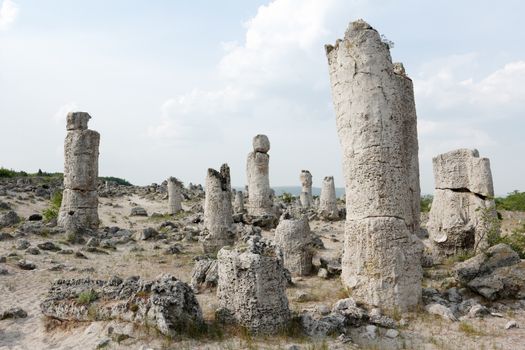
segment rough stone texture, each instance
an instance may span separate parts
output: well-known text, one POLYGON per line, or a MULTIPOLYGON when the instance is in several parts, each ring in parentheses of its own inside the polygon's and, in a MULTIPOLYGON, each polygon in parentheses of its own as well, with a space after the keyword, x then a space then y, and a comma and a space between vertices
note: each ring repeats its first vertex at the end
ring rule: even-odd
POLYGON ((490 218, 496 216, 495 205, 492 198, 494 194, 490 163, 487 158, 480 158, 477 150, 460 149, 436 156, 433 160, 435 191, 428 222, 427 228, 437 254, 443 256, 452 255, 461 251, 469 251, 486 248, 488 235, 490 228, 490 218))
POLYGON ((20 218, 19 217, 15 211, 10 210, 4 213, 0 213, 0 228, 11 226, 16 224, 20 222, 20 218))
POLYGON ((339 220, 339 211, 337 207, 337 198, 336 196, 334 180, 332 176, 328 176, 324 178, 321 190, 319 208, 319 213, 320 217, 326 220, 339 220))
POLYGON ((415 234, 419 229, 419 214, 420 189, 419 185, 417 125, 412 81, 392 62, 388 46, 382 42, 379 33, 364 21, 360 20, 350 24, 343 40, 338 40, 335 46, 326 45, 338 133, 342 148, 346 193, 346 219, 344 252, 342 262, 342 281, 358 301, 366 304, 390 308, 405 309, 416 305, 421 297, 422 270, 420 265, 422 246, 415 234))
POLYGON ((254 237, 245 244, 234 247, 225 247, 218 252, 218 284, 217 295, 220 307, 217 311, 218 318, 224 322, 232 322, 243 326, 253 333, 275 333, 286 327, 290 319, 290 312, 288 306, 288 300, 286 296, 286 286, 287 282, 280 249, 268 242, 254 237))
POLYGON ((234 203, 233 205, 234 209, 234 213, 238 214, 244 212, 244 199, 243 192, 241 191, 236 191, 234 199, 234 203))
POLYGON ((192 271, 191 283, 190 284, 194 291, 199 292, 204 289, 216 287, 218 279, 218 265, 216 259, 201 259, 196 261, 195 265, 192 271))
POLYGON ((173 177, 169 177, 167 181, 168 199, 168 214, 172 215, 176 214, 182 210, 182 192, 181 194, 182 187, 182 183, 177 179, 173 177))
POLYGON ((296 218, 286 213, 282 215, 275 232, 274 242, 281 250, 283 254, 284 265, 290 272, 294 276, 305 276, 310 274, 312 270, 312 260, 314 251, 310 243, 311 239, 311 232, 307 216, 296 218))
POLYGON ((249 195, 247 208, 248 214, 254 216, 273 215, 273 204, 272 193, 269 182, 269 156, 267 153, 271 147, 267 136, 263 135, 256 135, 253 140, 253 145, 254 151, 249 153, 247 160, 247 171, 248 191, 249 195))
POLYGON ((68 230, 89 229, 96 229, 99 223, 98 214, 98 200, 97 189, 99 148, 100 136, 98 132, 88 129, 87 123, 90 118, 89 114, 82 112, 73 112, 68 114, 67 119, 67 133, 64 148, 64 187, 62 203, 58 217, 58 225, 68 230))
POLYGON ((114 277, 107 281, 87 279, 56 280, 52 285, 45 300, 40 304, 43 315, 62 320, 85 321, 97 321, 114 319, 146 325, 153 325, 163 334, 169 336, 175 336, 203 322, 201 309, 193 292, 189 286, 170 275, 162 275, 153 281, 144 281, 135 276, 124 280, 114 277), (80 293, 89 294, 96 300, 82 303, 78 301, 80 293))
POLYGON ((312 177, 311 173, 307 170, 302 170, 300 175, 300 179, 302 188, 300 196, 300 201, 303 208, 308 208, 312 206, 313 205, 312 186, 312 177))
POLYGON ((519 299, 525 297, 525 261, 521 262, 520 256, 506 244, 501 243, 492 247, 470 259, 457 264, 454 269, 456 279, 471 290, 481 295, 490 300, 494 300, 508 298, 515 298, 519 299))
POLYGON ((223 164, 219 172, 213 169, 208 169, 206 181, 206 186, 204 210, 204 237, 201 239, 204 252, 214 254, 223 247, 234 243, 235 236, 232 229, 233 221, 232 217, 233 213, 231 201, 231 194, 230 171, 227 164, 223 164))

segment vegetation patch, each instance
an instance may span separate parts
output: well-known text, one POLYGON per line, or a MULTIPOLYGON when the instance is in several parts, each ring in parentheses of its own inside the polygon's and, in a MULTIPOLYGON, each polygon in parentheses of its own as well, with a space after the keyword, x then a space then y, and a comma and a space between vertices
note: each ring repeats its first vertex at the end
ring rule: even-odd
POLYGON ((58 191, 53 194, 51 198, 49 207, 43 211, 43 217, 46 222, 48 222, 54 219, 58 219, 58 214, 61 206, 62 200, 62 192, 58 191))
POLYGON ((520 192, 516 190, 507 195, 506 197, 495 197, 496 206, 497 210, 520 211, 525 211, 525 192, 520 192))
POLYGON ((93 290, 87 290, 80 293, 77 298, 77 303, 82 305, 86 305, 89 304, 98 299, 98 297, 97 293, 93 290))

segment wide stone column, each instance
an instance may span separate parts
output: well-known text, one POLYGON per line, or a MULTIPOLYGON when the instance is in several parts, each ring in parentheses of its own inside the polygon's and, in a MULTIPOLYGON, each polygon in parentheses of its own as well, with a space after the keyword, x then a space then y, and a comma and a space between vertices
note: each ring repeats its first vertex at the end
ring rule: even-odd
POLYGON ((295 216, 287 212, 281 216, 279 223, 275 231, 274 242, 281 250, 283 254, 284 265, 290 272, 293 276, 305 276, 310 274, 312 270, 312 259, 314 254, 314 250, 311 244, 312 236, 307 216, 303 215, 299 215, 295 216))
POLYGON ((250 152, 247 159, 247 169, 248 191, 249 194, 247 210, 249 215, 256 216, 273 215, 273 200, 269 180, 269 157, 268 152, 270 149, 270 143, 266 135, 256 135, 253 140, 253 152, 250 152))
POLYGON ((167 181, 168 199, 168 214, 172 215, 176 214, 182 210, 182 195, 181 191, 182 189, 182 184, 179 180, 174 177, 170 177, 167 181))
POLYGON ((302 170, 300 175, 300 179, 302 188, 301 192, 300 197, 301 206, 304 208, 308 208, 312 206, 313 205, 312 186, 312 177, 311 173, 307 170, 302 170))
POLYGON ((326 46, 338 134, 342 149, 346 196, 347 219, 345 229, 344 251, 342 261, 342 281, 356 300, 370 305, 403 310, 416 305, 420 301, 422 272, 420 261, 422 245, 415 235, 419 228, 419 214, 420 188, 419 184, 417 124, 412 81, 406 76, 402 65, 392 63, 388 45, 382 41, 379 33, 364 21, 360 20, 350 24, 343 39, 336 42, 335 46, 326 46))
POLYGON ((204 236, 201 240, 204 252, 212 254, 217 253, 222 247, 234 244, 235 236, 232 230, 233 219, 232 217, 233 213, 231 199, 230 169, 227 164, 223 164, 219 172, 213 169, 208 169, 206 180, 204 212, 204 236))
POLYGON ((67 230, 74 231, 85 229, 95 229, 99 226, 98 209, 98 196, 97 192, 99 148, 100 136, 98 132, 88 129, 89 114, 84 112, 72 112, 67 115, 67 133, 64 146, 64 188, 62 202, 58 217, 58 225, 67 230))
POLYGON ((337 205, 337 199, 335 189, 334 178, 331 176, 326 176, 323 180, 320 197, 319 210, 319 214, 322 219, 329 220, 339 220, 339 213, 337 205))
MULTIPOLYGON (((433 157, 433 165, 435 184, 435 191, 427 226, 428 231, 438 256, 448 256, 467 251, 471 252, 488 247, 488 237, 492 230, 491 223, 496 217, 493 183, 489 159, 480 157, 477 150, 459 149, 433 157)), ((500 232, 491 232, 496 235, 500 232)))

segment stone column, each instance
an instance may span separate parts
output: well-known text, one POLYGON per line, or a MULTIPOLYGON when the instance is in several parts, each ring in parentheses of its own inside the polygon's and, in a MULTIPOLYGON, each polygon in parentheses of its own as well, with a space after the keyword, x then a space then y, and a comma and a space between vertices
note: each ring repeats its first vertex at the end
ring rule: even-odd
POLYGON ((89 114, 84 112, 72 112, 67 115, 67 133, 64 148, 64 188, 62 202, 58 217, 58 225, 67 230, 75 232, 84 229, 95 229, 99 226, 98 209, 98 196, 97 192, 99 148, 100 136, 98 132, 88 129, 89 114))
POLYGON ((243 213, 244 211, 244 196, 242 191, 236 191, 234 201, 234 213, 238 214, 239 213, 243 213))
POLYGON ((347 216, 342 264, 342 281, 356 300, 369 305, 403 310, 415 306, 420 301, 422 272, 420 261, 423 246, 416 236, 419 229, 419 214, 420 188, 419 184, 417 124, 412 81, 406 76, 402 65, 392 63, 388 45, 382 41, 379 33, 364 21, 360 20, 350 24, 343 40, 338 40, 334 46, 326 46, 338 134, 342 148, 346 195, 346 208, 347 216))
POLYGON ((336 196, 334 180, 332 176, 328 176, 324 178, 321 190, 320 200, 319 207, 319 214, 321 218, 328 220, 339 220, 339 213, 337 205, 337 200, 336 196))
POLYGON ((488 235, 491 229, 490 221, 496 218, 493 183, 489 158, 480 158, 478 150, 459 149, 433 157, 433 165, 435 184, 435 191, 427 226, 429 234, 439 256, 447 256, 466 251, 472 252, 478 249, 488 248, 488 235))
POLYGON ((281 217, 275 232, 274 242, 281 250, 283 254, 284 265, 290 272, 293 276, 304 276, 309 275, 312 269, 312 259, 314 251, 311 245, 311 232, 307 216, 301 216, 297 218, 288 213, 284 213, 281 217))
POLYGON ((167 181, 168 199, 168 214, 172 215, 176 214, 182 210, 182 196, 181 192, 182 188, 182 184, 179 180, 174 177, 170 177, 167 181))
POLYGON ((311 173, 307 170, 302 170, 300 175, 300 179, 302 187, 300 198, 301 206, 304 208, 308 208, 312 206, 313 205, 312 188, 312 177, 311 173))
POLYGON ((248 202, 248 214, 254 216, 273 215, 272 209, 273 205, 272 197, 272 193, 269 182, 269 157, 268 152, 270 148, 270 143, 266 135, 256 135, 253 140, 253 145, 254 151, 249 154, 247 160, 247 169, 248 191, 249 195, 248 202))
POLYGON ((220 250, 218 254, 218 282, 217 295, 219 302, 219 308, 216 315, 219 320, 226 323, 235 323, 247 328, 251 333, 260 334, 269 334, 276 333, 285 329, 290 319, 290 314, 286 292, 286 281, 281 252, 277 247, 264 240, 259 241, 259 237, 253 237, 248 242, 248 246, 226 247, 220 250))
POLYGON ((233 219, 232 218, 233 213, 232 209, 231 198, 230 170, 227 164, 223 164, 219 172, 213 169, 208 169, 206 181, 204 211, 204 229, 202 241, 203 249, 205 253, 215 254, 222 247, 234 244, 234 234, 232 230, 233 219))

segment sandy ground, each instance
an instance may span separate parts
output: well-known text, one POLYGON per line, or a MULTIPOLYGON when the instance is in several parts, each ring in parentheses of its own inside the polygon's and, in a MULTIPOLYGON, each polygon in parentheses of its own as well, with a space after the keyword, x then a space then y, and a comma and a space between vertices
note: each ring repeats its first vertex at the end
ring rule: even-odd
MULTIPOLYGON (((135 275, 151 280, 162 273, 170 273, 185 282, 189 282, 193 265, 193 257, 200 254, 199 243, 182 242, 183 253, 175 255, 162 255, 163 245, 156 242, 137 242, 144 251, 130 251, 135 244, 119 245, 117 251, 106 254, 85 253, 87 260, 45 251, 35 256, 15 249, 15 241, 0 241, 0 257, 13 252, 18 254, 19 258, 8 258, 7 263, 0 266, 9 270, 9 275, 0 276, 0 312, 13 307, 20 307, 28 313, 28 318, 0 321, 0 349, 95 349, 101 340, 107 338, 107 327, 134 327, 130 324, 117 324, 113 322, 100 322, 69 324, 46 330, 48 323, 40 312, 39 303, 43 300, 52 280, 60 278, 77 278, 87 276, 104 279, 117 274, 123 278, 135 275), (31 259, 38 267, 32 271, 23 271, 15 263, 21 258, 31 259), (60 264, 65 265, 61 271, 53 271, 49 269, 60 264), (154 245, 160 245, 162 249, 154 249, 154 245)), ((366 340, 362 335, 363 329, 352 329, 352 339, 367 349, 525 349, 525 312, 523 308, 514 310, 510 308, 503 313, 503 318, 492 317, 451 323, 423 312, 401 315, 408 325, 400 327, 400 335, 395 339, 385 338, 383 329, 376 340, 366 340), (504 330, 504 325, 510 318, 516 320, 523 328, 504 330), (464 328, 464 323, 471 326, 467 332, 464 328)), ((118 343, 112 341, 106 349, 257 349, 277 348, 286 349, 292 344, 297 344, 306 349, 340 349, 351 348, 334 338, 315 340, 304 338, 288 338, 284 336, 261 338, 241 336, 212 341, 204 339, 172 341, 156 334, 142 333, 135 331, 136 336, 118 343)), ((165 213, 167 200, 150 200, 133 195, 114 199, 100 198, 100 217, 104 226, 117 226, 138 231, 145 227, 157 227, 163 220, 141 217, 129 217, 131 207, 138 204, 149 212, 165 213)), ((338 279, 322 279, 316 276, 295 279, 296 285, 287 290, 292 310, 299 311, 324 304, 330 308, 335 301, 347 296, 338 279), (309 301, 299 303, 296 296, 299 291, 309 294, 309 301)), ((337 256, 342 248, 344 222, 327 223, 314 220, 311 224, 312 231, 320 235, 326 247, 320 254, 327 257, 337 256)), ((7 200, 22 218, 41 211, 47 206, 47 201, 21 197, 7 200)), ((214 291, 205 291, 197 296, 206 318, 211 321, 217 304, 214 291)), ((50 240, 66 248, 63 237, 41 237, 33 235, 26 237, 33 245, 50 240)), ((274 232, 264 231, 264 236, 272 236, 274 232)), ((79 250, 81 246, 71 246, 70 249, 79 250)), ((193 203, 185 203, 186 208, 193 203)))

